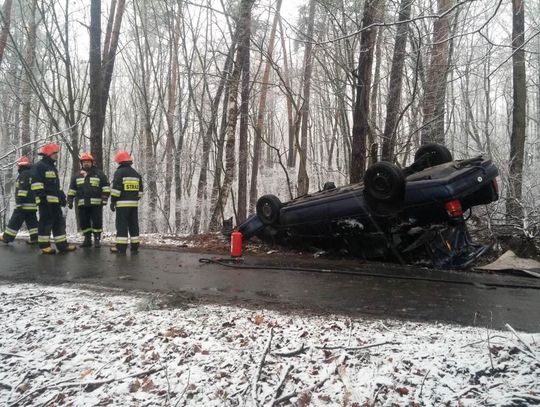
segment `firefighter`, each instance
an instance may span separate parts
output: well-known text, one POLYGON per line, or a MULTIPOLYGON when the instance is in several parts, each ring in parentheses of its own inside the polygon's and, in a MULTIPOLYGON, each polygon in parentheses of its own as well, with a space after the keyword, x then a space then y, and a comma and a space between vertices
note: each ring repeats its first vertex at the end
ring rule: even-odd
POLYGON ((26 243, 33 244, 38 243, 38 223, 36 214, 37 208, 35 196, 31 188, 31 163, 27 156, 22 156, 16 162, 18 169, 18 176, 16 182, 15 196, 16 202, 16 206, 5 230, 2 236, 2 241, 7 244, 14 240, 23 223, 25 223, 30 235, 30 239, 26 243))
POLYGON ((48 143, 41 148, 38 154, 42 156, 41 160, 35 164, 32 173, 32 180, 31 189, 36 193, 39 211, 38 234, 38 244, 43 254, 54 254, 58 251, 62 253, 76 250, 75 246, 68 244, 66 234, 66 228, 65 219, 61 209, 67 205, 66 197, 60 186, 60 182, 56 165, 60 149, 59 145, 52 143, 48 143), (50 243, 50 237, 52 232, 57 251, 52 247, 50 243))
POLYGON ((107 204, 108 199, 110 192, 110 185, 108 180, 104 173, 95 166, 95 161, 93 157, 90 153, 83 153, 80 157, 81 170, 78 174, 72 177, 67 199, 69 208, 72 209, 75 199, 79 213, 79 225, 85 240, 79 247, 88 247, 92 246, 92 233, 94 236, 94 246, 99 249, 103 224, 103 212, 102 207, 107 204))
POLYGON ((111 248, 111 252, 122 254, 126 253, 129 241, 131 253, 137 253, 139 246, 139 235, 138 212, 139 200, 143 192, 143 184, 142 179, 138 172, 132 168, 132 158, 127 151, 121 150, 116 153, 114 160, 119 166, 114 175, 111 191, 111 210, 116 212, 116 228, 117 232, 116 245, 111 248))

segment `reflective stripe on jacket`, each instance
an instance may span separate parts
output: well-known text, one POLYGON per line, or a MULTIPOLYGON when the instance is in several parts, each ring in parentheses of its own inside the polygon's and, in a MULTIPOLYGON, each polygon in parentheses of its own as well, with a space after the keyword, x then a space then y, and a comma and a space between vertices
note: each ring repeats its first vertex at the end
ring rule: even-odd
POLYGON ((142 195, 143 191, 143 183, 142 178, 138 172, 129 164, 124 163, 119 166, 114 175, 111 191, 111 200, 116 203, 116 207, 138 207, 138 201, 142 195))
POLYGON ((97 168, 93 166, 89 171, 82 170, 76 175, 72 177, 68 194, 68 199, 71 200, 76 199, 78 206, 89 206, 106 204, 110 193, 110 184, 105 174, 97 168))

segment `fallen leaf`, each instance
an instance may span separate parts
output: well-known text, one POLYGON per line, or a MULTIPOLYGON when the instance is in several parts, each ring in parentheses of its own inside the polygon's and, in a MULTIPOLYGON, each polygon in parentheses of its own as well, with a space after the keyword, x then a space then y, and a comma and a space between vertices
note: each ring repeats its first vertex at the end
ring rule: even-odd
POLYGON ((93 372, 93 369, 88 369, 81 372, 80 377, 82 379, 89 375, 89 374, 93 372))
POLYGON ((141 386, 141 389, 146 392, 147 392, 153 389, 155 386, 152 380, 148 377, 144 379, 141 386))
POLYGON ((264 316, 261 314, 256 314, 254 318, 253 319, 253 323, 256 323, 254 324, 259 325, 263 323, 264 321, 264 316))
POLYGON ((129 390, 131 393, 136 392, 140 389, 141 385, 140 381, 137 379, 135 379, 135 380, 131 382, 129 386, 129 390))
POLYGON ((26 382, 25 382, 21 384, 15 390, 19 393, 23 393, 27 391, 30 387, 30 385, 26 382))
POLYGON ((409 389, 405 387, 398 387, 400 388, 396 388, 396 390, 401 396, 408 395, 409 393, 409 389))
POLYGON ((188 337, 190 335, 182 328, 172 327, 163 333, 163 336, 171 338, 179 337, 184 338, 188 337))

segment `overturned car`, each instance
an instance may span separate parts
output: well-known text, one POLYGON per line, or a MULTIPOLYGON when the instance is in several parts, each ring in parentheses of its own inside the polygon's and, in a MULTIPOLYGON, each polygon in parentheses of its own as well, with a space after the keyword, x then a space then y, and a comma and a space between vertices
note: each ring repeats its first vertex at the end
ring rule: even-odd
POLYGON ((497 168, 491 161, 480 156, 464 160, 454 160, 446 147, 436 144, 428 144, 418 148, 413 165, 403 169, 384 161, 372 165, 366 172, 362 183, 352 184, 336 188, 333 183, 327 181, 322 191, 305 195, 285 203, 281 202, 275 195, 264 195, 257 200, 256 213, 236 228, 248 239, 256 235, 265 241, 281 245, 300 247, 308 246, 328 250, 346 250, 349 254, 367 259, 390 259, 404 263, 423 263, 441 268, 466 268, 487 250, 486 246, 473 243, 465 222, 464 214, 475 206, 486 204, 498 200, 497 168))

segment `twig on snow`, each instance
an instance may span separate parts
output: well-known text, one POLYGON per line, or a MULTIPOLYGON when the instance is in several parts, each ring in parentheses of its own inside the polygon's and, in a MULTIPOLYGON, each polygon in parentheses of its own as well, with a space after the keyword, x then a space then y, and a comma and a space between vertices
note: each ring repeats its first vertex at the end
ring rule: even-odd
POLYGON ((24 356, 12 353, 2 352, 0 352, 1 357, 2 356, 9 357, 13 357, 24 358, 24 356))
POLYGON ((306 351, 306 350, 310 348, 304 345, 306 344, 302 343, 299 348, 294 350, 281 352, 272 352, 273 357, 274 356, 285 357, 293 357, 298 355, 306 351))
POLYGON ((72 378, 59 382, 42 386, 28 393, 12 403, 8 406, 14 406, 18 404, 32 395, 38 393, 51 389, 60 388, 75 387, 82 386, 80 387, 93 386, 100 386, 104 384, 108 384, 114 382, 122 381, 127 379, 136 377, 145 376, 161 371, 164 368, 156 368, 136 373, 125 376, 118 378, 113 378, 102 380, 93 381, 87 382, 72 382, 77 378, 72 378))
POLYGON ((3 382, 0 382, 0 389, 3 389, 11 391, 14 388, 11 385, 3 382))
POLYGON ((280 397, 283 391, 285 384, 287 378, 290 372, 294 369, 294 365, 288 365, 285 370, 283 375, 275 391, 275 394, 272 401, 271 400, 270 406, 274 406, 276 404, 276 400, 280 397))
POLYGON ((177 407, 180 402, 183 398, 183 397, 187 390, 190 384, 190 373, 191 371, 189 367, 188 372, 188 376, 186 384, 182 392, 179 396, 177 402, 175 403, 175 407, 177 407))
POLYGON ((320 381, 311 386, 307 389, 300 391, 294 391, 275 400, 273 406, 289 400, 294 397, 301 393, 308 392, 312 392, 322 386, 335 372, 338 367, 343 364, 346 358, 346 353, 342 353, 337 362, 334 368, 327 373, 320 381))
POLYGON ((373 397, 373 402, 370 404, 375 407, 378 396, 382 389, 386 388, 386 385, 382 384, 380 385, 379 385, 373 397))
POLYGON ((419 395, 418 397, 421 398, 424 385, 425 382, 430 372, 430 370, 428 370, 424 376, 421 384, 419 395))
POLYGON ((401 344, 398 342, 390 341, 386 341, 384 342, 371 344, 357 347, 347 347, 342 345, 338 346, 316 346, 317 349, 331 350, 336 349, 341 349, 349 351, 354 350, 360 350, 386 345, 397 345, 401 344))
POLYGON ((507 323, 504 325, 512 332, 519 342, 523 344, 525 347, 535 359, 537 358, 535 355, 535 353, 526 342, 522 340, 515 330, 507 323))
POLYGON ((259 365, 257 370, 252 381, 252 396, 255 407, 259 405, 257 398, 258 380, 259 382, 260 377, 265 361, 266 357, 270 351, 271 347, 271 343, 273 338, 273 328, 270 329, 268 341, 265 349, 261 357, 259 365))
POLYGON ((455 396, 457 400, 464 396, 470 392, 475 392, 479 393, 479 391, 477 387, 475 386, 470 386, 455 396))

